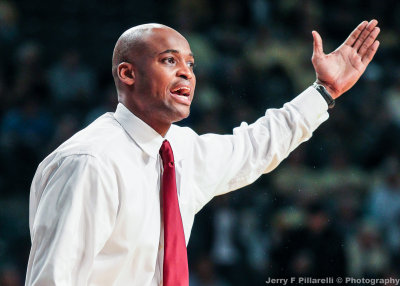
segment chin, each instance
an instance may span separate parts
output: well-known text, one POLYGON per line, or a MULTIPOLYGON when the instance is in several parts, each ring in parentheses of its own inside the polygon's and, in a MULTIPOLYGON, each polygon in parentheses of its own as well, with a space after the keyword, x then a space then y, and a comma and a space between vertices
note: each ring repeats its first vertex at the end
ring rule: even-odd
POLYGON ((190 110, 189 108, 186 110, 180 110, 175 119, 174 122, 178 122, 182 120, 187 118, 190 114, 190 110))

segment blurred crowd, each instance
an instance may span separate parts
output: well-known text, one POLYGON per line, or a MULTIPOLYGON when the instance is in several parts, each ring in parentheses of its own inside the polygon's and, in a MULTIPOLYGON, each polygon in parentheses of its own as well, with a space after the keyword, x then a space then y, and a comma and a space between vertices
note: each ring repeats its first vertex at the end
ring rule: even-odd
POLYGON ((30 1, 26 0, 0 2, 0 286, 23 286, 30 245, 28 218, 29 187, 38 163, 60 144, 102 114, 116 110, 117 98, 111 74, 111 58, 113 46, 121 33, 129 27, 146 22, 159 22, 172 26, 188 39, 196 60, 197 87, 190 117, 179 124, 189 126, 199 133, 228 133, 243 121, 250 123, 262 116, 267 108, 278 108, 313 83, 315 76, 311 63, 312 45, 311 30, 316 30, 323 36, 325 53, 334 50, 362 20, 377 18, 382 31, 379 37, 381 45, 376 56, 356 86, 339 99, 328 120, 317 130, 312 138, 297 149, 272 173, 265 175, 252 185, 236 192, 216 198, 197 215, 188 248, 191 286, 263 285, 268 277, 286 278, 291 276, 377 278, 389 277, 400 278, 400 95, 400 53, 399 49, 400 5, 399 1, 335 0, 320 1, 308 0, 232 0, 118 1, 114 3, 100 0, 30 1))

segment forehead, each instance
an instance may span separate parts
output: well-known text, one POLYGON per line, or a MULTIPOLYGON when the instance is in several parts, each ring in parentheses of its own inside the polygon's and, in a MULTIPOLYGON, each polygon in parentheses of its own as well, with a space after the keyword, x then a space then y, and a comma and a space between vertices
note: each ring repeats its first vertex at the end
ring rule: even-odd
POLYGON ((182 55, 190 55, 191 51, 190 46, 188 42, 181 34, 176 31, 172 29, 166 28, 153 28, 148 34, 145 40, 149 52, 153 55, 157 55, 162 52, 166 50, 175 50, 179 51, 182 55))

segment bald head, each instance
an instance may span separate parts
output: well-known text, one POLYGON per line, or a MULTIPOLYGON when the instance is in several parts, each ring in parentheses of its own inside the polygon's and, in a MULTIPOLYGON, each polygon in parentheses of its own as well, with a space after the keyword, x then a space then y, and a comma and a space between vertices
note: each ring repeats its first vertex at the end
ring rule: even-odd
POLYGON ((131 28, 123 33, 116 43, 113 55, 113 75, 118 94, 118 100, 134 114, 162 135, 166 133, 171 124, 187 117, 190 112, 190 106, 193 98, 196 81, 194 70, 194 57, 188 42, 182 35, 173 29, 159 24, 146 24, 131 28))
POLYGON ((112 63, 112 72, 115 83, 118 89, 118 81, 117 68, 119 64, 123 62, 127 62, 134 63, 135 59, 142 56, 147 47, 147 41, 152 34, 154 29, 166 29, 174 31, 177 33, 175 30, 167 26, 160 24, 153 23, 149 24, 145 24, 136 26, 131 28, 127 30, 121 35, 117 41, 113 52, 112 63))

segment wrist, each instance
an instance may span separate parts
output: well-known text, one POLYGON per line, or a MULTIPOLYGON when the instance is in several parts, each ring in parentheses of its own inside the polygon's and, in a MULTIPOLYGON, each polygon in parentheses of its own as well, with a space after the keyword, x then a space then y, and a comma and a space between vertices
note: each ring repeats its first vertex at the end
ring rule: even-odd
POLYGON ((315 90, 319 92, 320 94, 325 100, 327 104, 329 109, 333 108, 335 105, 335 101, 334 99, 325 86, 317 82, 314 82, 312 86, 315 90))
POLYGON ((323 86, 332 98, 333 99, 335 99, 339 97, 340 96, 336 90, 330 87, 330 85, 317 79, 315 82, 315 83, 323 86))

